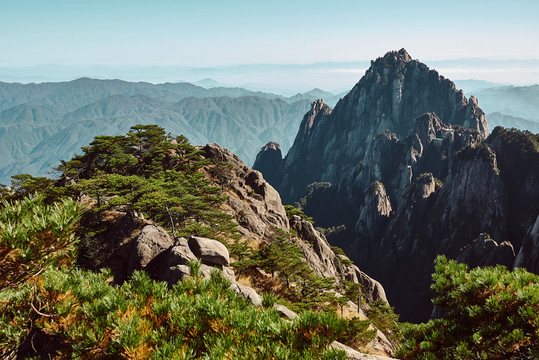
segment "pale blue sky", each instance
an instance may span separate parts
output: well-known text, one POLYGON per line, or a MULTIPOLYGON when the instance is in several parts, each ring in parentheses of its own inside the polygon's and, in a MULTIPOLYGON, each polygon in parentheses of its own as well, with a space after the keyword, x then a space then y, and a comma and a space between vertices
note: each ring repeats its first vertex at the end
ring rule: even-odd
POLYGON ((19 67, 43 64, 78 65, 156 65, 223 66, 237 64, 307 64, 327 61, 342 62, 371 60, 390 50, 406 48, 413 57, 426 61, 467 58, 506 59, 539 59, 539 0, 439 1, 313 0, 229 1, 206 0, 192 1, 174 0, 0 0, 0 67, 19 67))

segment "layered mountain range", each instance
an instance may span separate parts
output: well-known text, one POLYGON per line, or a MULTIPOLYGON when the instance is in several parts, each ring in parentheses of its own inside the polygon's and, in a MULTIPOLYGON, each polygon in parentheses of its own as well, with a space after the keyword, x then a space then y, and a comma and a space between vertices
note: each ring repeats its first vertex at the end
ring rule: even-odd
POLYGON ((279 192, 285 203, 297 203, 322 227, 331 228, 328 237, 333 244, 340 246, 357 265, 383 284, 389 300, 406 321, 424 321, 432 315, 429 286, 435 256, 442 253, 474 266, 499 264, 524 267, 537 273, 537 231, 539 219, 539 137, 527 132, 495 128, 491 134, 484 114, 474 96, 467 98, 454 84, 402 50, 388 53, 372 62, 365 75, 348 94, 332 110, 322 101, 315 101, 303 119, 293 145, 284 158, 277 143, 268 143, 258 155, 254 165, 279 192))
POLYGON ((287 148, 292 144, 297 127, 312 100, 322 97, 331 101, 336 95, 316 89, 287 98, 279 95, 236 88, 217 87, 208 89, 188 83, 170 83, 162 84, 136 83, 117 80, 99 80, 83 78, 69 82, 32 84, 0 83, 0 151, 3 155, 0 161, 0 183, 9 184, 11 175, 26 173, 34 175, 50 175, 52 168, 59 165, 59 160, 69 158, 99 134, 120 135, 136 124, 158 124, 171 133, 183 134, 196 144, 217 142, 238 154, 247 164, 252 164, 257 150, 270 139, 279 138, 283 147, 287 148))
POLYGON ((496 86, 468 91, 481 100, 481 106, 484 110, 491 127, 500 126, 511 128, 513 127, 522 130, 528 130, 535 133, 539 132, 539 104, 537 100, 539 97, 539 85, 533 85, 529 86, 496 86))
MULTIPOLYGON (((333 107, 346 93, 336 94, 317 89, 287 97, 278 94, 254 91, 236 87, 224 87, 209 79, 199 82, 209 88, 187 83, 169 83, 159 84, 83 78, 72 81, 55 83, 24 84, 0 82, 0 149, 3 155, 0 161, 0 183, 9 184, 11 174, 28 173, 35 175, 49 175, 61 159, 69 158, 96 136, 102 134, 119 135, 135 124, 158 124, 170 132, 183 134, 196 144, 216 142, 235 152, 249 165, 253 164, 257 150, 268 141, 278 139, 282 151, 287 151, 292 143, 303 114, 309 109, 309 103, 317 99, 323 99, 326 105, 333 107)), ((458 82, 466 91, 479 97, 490 124, 529 130, 533 132, 539 131, 539 119, 535 116, 537 108, 536 101, 538 86, 521 87, 503 86, 470 80, 458 82)))

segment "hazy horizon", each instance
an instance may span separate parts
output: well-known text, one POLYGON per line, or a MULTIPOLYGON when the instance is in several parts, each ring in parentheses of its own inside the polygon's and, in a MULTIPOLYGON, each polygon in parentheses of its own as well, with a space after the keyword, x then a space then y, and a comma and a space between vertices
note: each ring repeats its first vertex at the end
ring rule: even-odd
MULTIPOLYGON (((70 81, 84 77, 96 79, 116 79, 135 82, 141 81, 155 84, 166 83, 188 82, 205 87, 223 86, 228 87, 241 87, 253 90, 273 92, 284 95, 291 95, 317 88, 337 94, 351 89, 356 82, 360 80, 369 66, 371 61, 361 62, 324 62, 309 64, 242 64, 229 66, 203 67, 171 66, 119 66, 96 65, 90 66, 78 65, 40 65, 25 67, 0 68, 0 82, 37 83, 70 81)), ((539 84, 539 60, 510 60, 464 59, 449 61, 431 61, 418 59, 437 71, 442 75, 454 81, 463 81, 472 80, 493 83, 492 85, 513 85, 522 86, 539 84)))
POLYGON ((4 36, 0 37, 0 82, 36 82, 65 81, 86 77, 158 83, 183 81, 196 82, 209 77, 226 86, 239 86, 267 91, 305 91, 316 87, 335 92, 351 88, 362 76, 370 61, 392 50, 406 49, 414 59, 418 59, 452 80, 474 79, 507 84, 526 85, 539 83, 539 21, 539 2, 532 0, 515 0, 509 4, 500 0, 436 2, 417 0, 404 3, 394 0, 376 2, 360 0, 337 0, 330 3, 319 0, 257 2, 240 0, 196 2, 164 0, 151 1, 131 0, 76 2, 68 0, 22 0, 3 4, 0 16, 0 31, 4 36))

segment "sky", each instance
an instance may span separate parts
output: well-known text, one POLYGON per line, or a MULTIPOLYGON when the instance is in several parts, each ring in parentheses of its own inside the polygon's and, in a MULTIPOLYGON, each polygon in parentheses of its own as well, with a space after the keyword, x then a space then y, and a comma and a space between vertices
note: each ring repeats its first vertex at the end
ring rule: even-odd
MULTIPOLYGON (((230 69, 238 65, 259 64, 282 65, 306 65, 316 63, 363 63, 384 55, 387 51, 406 48, 413 58, 426 62, 442 63, 451 60, 446 67, 455 69, 450 75, 461 77, 520 84, 539 82, 539 65, 532 61, 530 65, 522 60, 539 60, 539 0, 416 1, 312 0, 274 0, 268 1, 246 0, 201 0, 197 1, 171 0, 0 0, 0 69, 17 69, 22 76, 23 69, 44 65, 70 66, 88 70, 92 66, 124 68, 177 67, 203 69, 230 69), (462 67, 464 59, 482 59, 498 61, 498 68, 491 64, 470 73, 470 67, 462 67), (519 64, 505 65, 507 60, 521 60, 519 64)), ((337 66, 330 69, 336 77, 358 78, 365 69, 358 65, 354 68, 337 66)), ((241 77, 216 79, 221 82, 233 81, 257 84, 266 81, 247 71, 251 79, 241 77)), ((195 75, 179 72, 182 79, 171 78, 167 81, 194 80, 195 75)), ((209 76, 199 71, 196 75, 201 79, 209 76)), ((208 75, 216 75, 215 71, 208 71, 208 75)), ((132 73, 123 77, 137 77, 132 73)))

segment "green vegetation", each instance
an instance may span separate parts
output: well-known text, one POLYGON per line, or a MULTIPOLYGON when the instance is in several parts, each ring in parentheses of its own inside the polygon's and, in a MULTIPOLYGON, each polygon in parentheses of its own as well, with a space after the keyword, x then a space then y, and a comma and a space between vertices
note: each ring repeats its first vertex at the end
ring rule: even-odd
POLYGON ((2 291, 0 298, 0 353, 5 357, 12 356, 25 336, 30 325, 40 328, 40 335, 61 358, 82 358, 191 359, 199 358, 220 359, 344 359, 343 352, 326 348, 330 343, 346 332, 346 322, 334 314, 305 312, 292 322, 281 319, 274 309, 255 308, 228 288, 230 283, 216 271, 209 281, 196 275, 176 284, 170 291, 164 283, 150 280, 144 272, 137 272, 120 287, 111 286, 109 272, 95 273, 78 269, 68 270, 55 270, 50 268, 15 290, 2 291))
POLYGON ((77 240, 73 230, 82 213, 81 205, 68 198, 50 205, 45 204, 43 196, 35 196, 13 201, 4 200, 0 205, 0 289, 22 282, 49 266, 71 265, 73 262, 72 255, 76 250, 77 240))
POLYGON ((300 216, 302 219, 314 224, 314 222, 313 218, 306 215, 302 210, 298 209, 291 205, 284 205, 288 219, 290 219, 295 215, 300 216))
MULTIPOLYGON (((320 277, 308 266, 296 234, 273 228, 265 234, 267 242, 254 247, 238 236, 232 217, 220 210, 227 198, 223 195, 234 175, 232 166, 225 162, 211 164, 183 137, 172 137, 155 125, 135 126, 124 136, 99 136, 80 154, 58 167, 65 175, 58 181, 23 174, 14 177, 10 188, 0 188, 0 357, 8 359, 22 357, 180 359, 341 359, 345 354, 327 347, 334 339, 358 348, 372 340, 376 333, 371 324, 385 333, 393 343, 403 342, 397 354, 403 359, 518 359, 539 357, 539 277, 518 269, 510 273, 504 267, 472 269, 441 257, 437 258, 432 288, 438 294, 433 303, 447 311, 446 317, 418 325, 406 324, 402 332, 392 308, 382 301, 363 304, 368 320, 338 318, 349 300, 358 301, 360 286, 341 279, 337 290, 333 279, 320 277), (221 240, 230 250, 237 275, 261 274, 273 285, 278 284, 279 291, 263 293, 263 308, 256 308, 229 289, 229 282, 217 271, 210 280, 199 276, 200 262, 191 263, 191 276, 169 289, 165 283, 153 281, 143 272, 136 272, 120 285, 113 284, 111 270, 105 269, 94 272, 81 268, 81 251, 90 256, 108 247, 99 243, 99 235, 104 229, 104 216, 112 212, 141 214, 165 227, 175 236, 201 235, 221 240), (281 319, 272 306, 280 302, 300 315, 293 321, 281 319), (34 341, 41 344, 37 352, 27 340, 30 334, 34 341)), ((311 221, 301 210, 286 206, 287 215, 311 221)), ((347 263, 343 250, 333 247, 334 253, 347 263)), ((345 231, 340 227, 326 231, 345 231)), ((491 150, 483 146, 478 151, 491 150)))
POLYGON ((59 169, 67 176, 76 180, 76 184, 64 186, 68 194, 88 194, 97 200, 97 211, 113 209, 129 212, 138 212, 166 227, 176 236, 188 236, 192 234, 222 239, 234 237, 235 227, 230 217, 218 208, 226 199, 219 187, 210 185, 210 180, 199 170, 210 162, 201 156, 200 151, 188 143, 184 136, 173 138, 156 125, 139 125, 134 127, 124 136, 99 136, 87 147, 83 147, 84 155, 78 155, 68 162, 63 162, 59 169))
MULTIPOLYGON (((400 326, 392 308, 382 301, 363 304, 368 320, 338 318, 349 300, 359 302, 360 286, 341 279, 337 289, 333 279, 320 277, 308 266, 296 234, 273 228, 266 232, 266 242, 255 247, 239 237, 231 216, 220 210, 227 198, 223 195, 234 175, 232 165, 225 162, 212 164, 182 136, 173 138, 156 125, 134 126, 126 136, 100 136, 76 156, 59 167, 64 176, 58 181, 23 174, 14 177, 10 188, 0 186, 0 356, 9 360, 17 357, 179 359, 341 359, 345 354, 327 347, 334 339, 358 348, 372 340, 376 333, 371 324, 385 333, 393 343, 403 342, 397 354, 403 359, 518 359, 539 357, 539 277, 518 269, 510 273, 504 267, 472 269, 441 257, 437 258, 432 288, 438 294, 433 303, 448 312, 445 318, 432 320, 425 324, 400 326), (200 262, 191 263, 191 276, 169 289, 165 283, 153 281, 143 272, 136 272, 120 285, 113 284, 112 272, 106 268, 95 272, 80 268, 85 260, 110 246, 99 243, 105 215, 112 214, 141 214, 165 227, 176 237, 194 234, 219 239, 229 248, 237 275, 258 274, 279 290, 263 293, 263 308, 256 308, 229 289, 229 282, 217 271, 210 280, 199 276, 200 262), (272 306, 280 302, 300 315, 293 321, 281 319, 272 306)), ((286 206, 287 215, 311 221, 301 210, 286 206)), ((331 248, 344 264, 348 263, 341 249, 331 248)), ((326 188, 331 185, 321 183, 312 185, 326 188)), ((475 151, 492 151, 484 146, 475 151)), ((340 227, 326 231, 345 231, 340 227)))
POLYGON ((339 261, 343 264, 348 265, 352 265, 353 263, 346 255, 342 249, 336 246, 331 246, 331 250, 335 253, 334 254, 338 256, 339 261))
POLYGON ((374 339, 377 333, 376 329, 369 329, 371 322, 368 320, 362 320, 358 317, 355 317, 348 320, 346 330, 337 340, 342 343, 346 344, 351 347, 360 348, 374 339))
POLYGON ((43 177, 34 177, 28 174, 21 174, 12 176, 11 187, 11 191, 7 192, 7 191, 0 192, 0 198, 3 198, 5 200, 20 200, 28 196, 32 195, 36 193, 41 193, 48 192, 50 197, 52 195, 50 193, 54 191, 53 186, 54 180, 43 177))
MULTIPOLYGON (((227 162, 212 164, 182 136, 174 138, 155 125, 134 126, 126 136, 99 136, 70 161, 63 161, 59 169, 64 175, 58 180, 21 175, 14 177, 10 188, 0 186, 0 357, 9 359, 18 357, 141 358, 330 359, 343 359, 343 352, 329 349, 327 345, 336 339, 358 346, 366 344, 375 335, 368 328, 370 321, 338 319, 335 309, 343 300, 335 295, 334 279, 317 276, 307 264, 295 234, 274 227, 267 236, 268 242, 256 249, 238 235, 231 216, 220 210, 227 198, 223 196, 234 170, 227 162), (92 265, 104 250, 107 254, 116 245, 103 243, 107 215, 140 214, 162 225, 176 237, 194 234, 219 239, 229 248, 238 274, 264 270, 284 286, 284 294, 266 293, 263 297, 264 308, 255 308, 228 288, 230 284, 218 272, 209 281, 198 276, 200 263, 191 263, 191 277, 168 289, 166 284, 150 280, 144 272, 136 272, 119 286, 113 283, 112 271, 92 265), (301 314, 293 321, 282 320, 271 306, 278 301, 301 314)), ((310 221, 300 210, 287 206, 288 216, 297 215, 310 221)))
POLYGON ((328 228, 316 227, 315 229, 319 231, 322 234, 327 237, 330 237, 338 235, 346 231, 347 229, 345 225, 341 223, 341 225, 329 227, 328 228))
POLYGON ((441 319, 431 320, 424 324, 405 326, 403 335, 405 340, 397 355, 404 359, 539 359, 539 276, 527 272, 518 268, 511 272, 502 266, 468 269, 466 265, 439 256, 435 262, 435 271, 431 288, 436 292, 437 296, 433 301, 436 306, 447 310, 447 315, 441 319))
POLYGON ((498 126, 493 131, 489 140, 495 138, 499 138, 508 146, 515 147, 513 148, 518 149, 519 155, 525 157, 535 153, 539 153, 539 134, 534 134, 526 130, 522 131, 514 128, 508 129, 498 126))
POLYGON ((280 280, 284 284, 285 291, 281 298, 277 298, 272 301, 282 303, 295 312, 310 310, 317 311, 334 311, 337 301, 334 291, 334 279, 321 277, 315 274, 305 260, 301 248, 294 241, 291 235, 274 228, 275 233, 271 242, 264 244, 257 250, 250 249, 251 253, 233 264, 237 273, 246 274, 260 268, 270 274, 272 278, 280 280))

